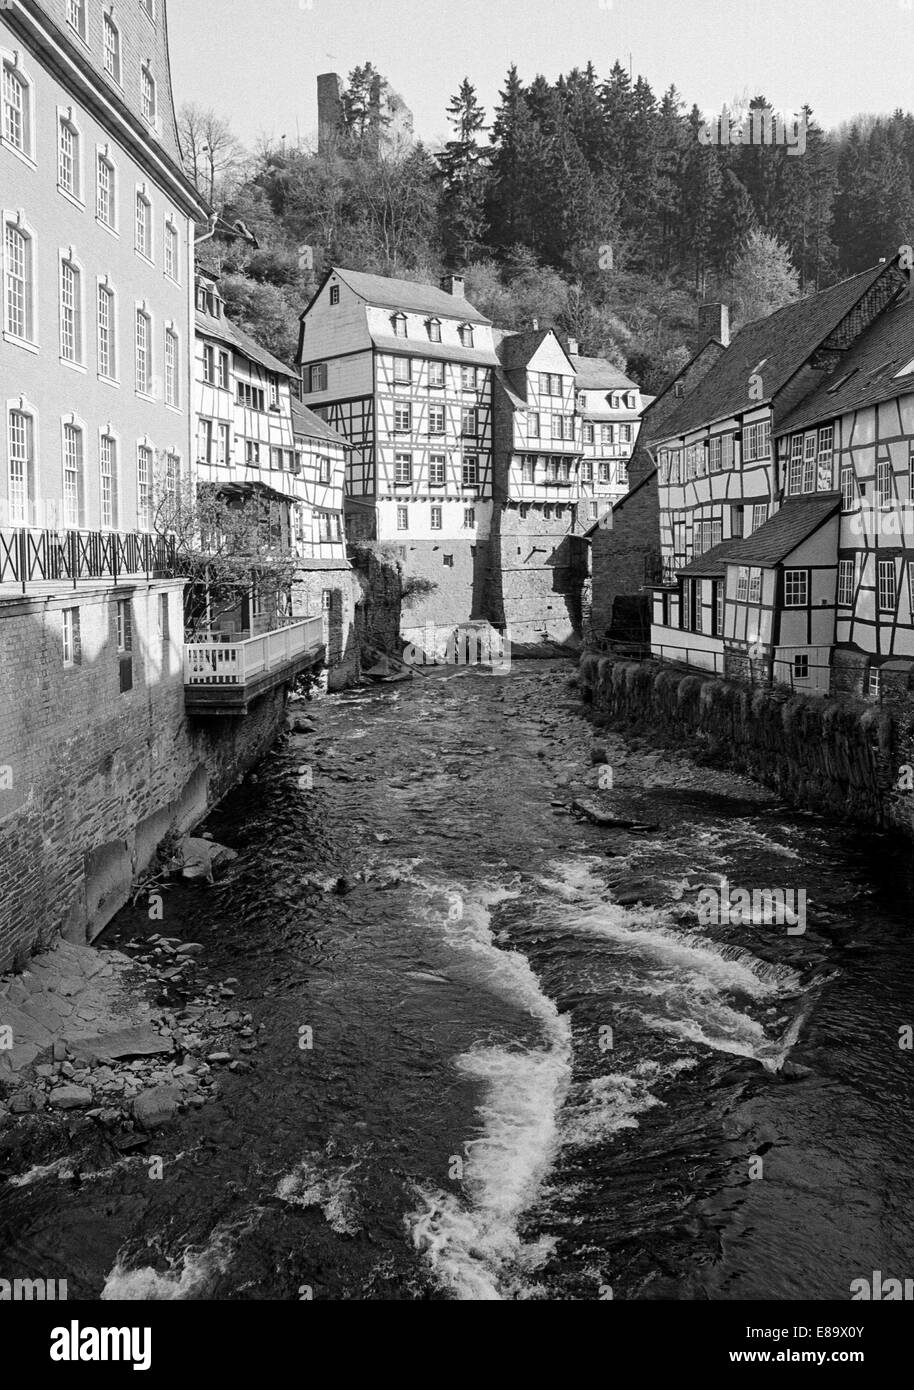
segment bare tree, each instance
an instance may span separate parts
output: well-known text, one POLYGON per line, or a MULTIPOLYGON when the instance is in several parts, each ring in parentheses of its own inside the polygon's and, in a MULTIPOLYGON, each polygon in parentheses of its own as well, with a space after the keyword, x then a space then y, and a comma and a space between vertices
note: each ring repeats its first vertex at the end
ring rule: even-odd
POLYGON ((221 208, 230 196, 244 169, 245 151, 233 133, 227 121, 216 114, 212 108, 203 108, 194 103, 186 103, 179 109, 178 130, 186 172, 201 193, 213 207, 221 208))

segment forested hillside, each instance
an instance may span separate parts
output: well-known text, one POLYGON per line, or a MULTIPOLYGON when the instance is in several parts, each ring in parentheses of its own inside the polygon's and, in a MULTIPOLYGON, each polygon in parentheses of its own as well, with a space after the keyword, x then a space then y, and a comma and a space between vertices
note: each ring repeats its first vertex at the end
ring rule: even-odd
MULTIPOLYGON (((222 273, 230 314, 286 361, 294 355, 299 315, 328 263, 411 279, 436 280, 446 267, 465 271, 468 298, 502 326, 523 327, 535 318, 578 336, 589 352, 605 354, 627 368, 648 391, 655 391, 686 361, 695 332, 697 302, 711 296, 729 301, 738 325, 867 266, 914 238, 914 115, 865 116, 827 135, 806 107, 806 150, 800 155, 782 146, 710 145, 698 139, 705 118, 671 86, 661 97, 617 63, 603 80, 591 65, 550 82, 540 75, 527 85, 512 67, 493 113, 485 113, 468 78, 446 108, 453 137, 435 153, 420 144, 379 156, 366 137, 367 95, 375 69, 368 63, 352 72, 344 103, 346 130, 329 153, 283 146, 243 152, 224 121, 193 106, 182 109, 181 131, 188 171, 222 215, 217 235, 200 247, 200 262, 222 273)), ((747 104, 750 110, 768 107, 760 95, 747 104)))

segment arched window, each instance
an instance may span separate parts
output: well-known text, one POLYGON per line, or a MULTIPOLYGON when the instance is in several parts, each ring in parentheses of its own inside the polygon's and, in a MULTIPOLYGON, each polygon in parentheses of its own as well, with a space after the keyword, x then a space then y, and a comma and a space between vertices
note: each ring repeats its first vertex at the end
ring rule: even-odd
POLYGON ((83 360, 82 343, 82 279, 80 270, 71 256, 62 257, 60 271, 60 349, 62 359, 69 362, 81 364, 83 360))
POLYGON ((32 151, 31 86, 15 57, 2 62, 2 121, 0 131, 3 140, 25 155, 31 157, 32 151))
POLYGON ((115 295, 108 282, 98 284, 97 310, 98 332, 98 374, 110 380, 115 380, 117 375, 115 295))
POLYGON ((150 315, 142 307, 136 311, 136 391, 147 395, 152 393, 152 328, 150 315))
POLYGON ((143 190, 139 189, 136 196, 135 233, 135 249, 142 255, 151 260, 153 256, 152 209, 151 201, 143 190))
POLYGON ((12 408, 8 416, 9 490, 10 524, 14 526, 26 526, 30 524, 34 495, 35 471, 35 424, 33 415, 22 408, 12 408))
POLYGON ((83 430, 76 422, 64 424, 63 438, 64 526, 77 529, 81 526, 82 520, 84 461, 84 437, 83 430))
POLYGON ((32 237, 21 222, 7 221, 4 231, 4 272, 5 286, 4 299, 6 332, 15 337, 30 342, 34 342, 34 250, 32 237))
POLYGON ((77 199, 81 198, 81 182, 80 137, 78 129, 68 113, 59 116, 58 127, 58 185, 65 192, 77 199))
POLYGON ((99 221, 112 230, 116 227, 116 185, 115 166, 105 151, 99 151, 97 158, 97 216, 99 221))

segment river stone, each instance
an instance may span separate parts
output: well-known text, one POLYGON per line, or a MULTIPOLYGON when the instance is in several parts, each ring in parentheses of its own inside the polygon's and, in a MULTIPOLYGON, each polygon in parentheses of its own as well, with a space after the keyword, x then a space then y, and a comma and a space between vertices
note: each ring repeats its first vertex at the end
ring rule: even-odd
POLYGON ((105 1035, 71 1040, 70 1046, 72 1055, 78 1060, 93 1063, 102 1063, 127 1058, 172 1054, 174 1050, 172 1042, 149 1027, 140 1026, 132 1028, 119 1030, 105 1035))
POLYGON ((147 1090, 136 1096, 133 1105, 133 1113, 136 1120, 144 1129, 152 1129, 167 1124, 174 1118, 181 1100, 181 1089, 176 1086, 160 1085, 147 1090))
POLYGON ((182 875, 186 879, 212 879, 213 871, 238 858, 237 852, 216 842, 186 835, 181 842, 178 850, 182 875))
POLYGON ((66 1110, 90 1107, 93 1102, 92 1092, 84 1086, 74 1084, 56 1088, 50 1092, 50 1103, 57 1108, 66 1110))

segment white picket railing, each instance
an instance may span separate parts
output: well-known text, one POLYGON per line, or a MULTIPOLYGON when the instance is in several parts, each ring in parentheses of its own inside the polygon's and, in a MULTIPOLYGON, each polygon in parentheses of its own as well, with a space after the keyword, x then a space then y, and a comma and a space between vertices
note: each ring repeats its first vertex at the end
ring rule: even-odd
POLYGON ((317 650, 323 643, 323 619, 319 615, 243 641, 204 641, 184 644, 184 685, 242 686, 258 675, 288 664, 298 656, 317 650))

